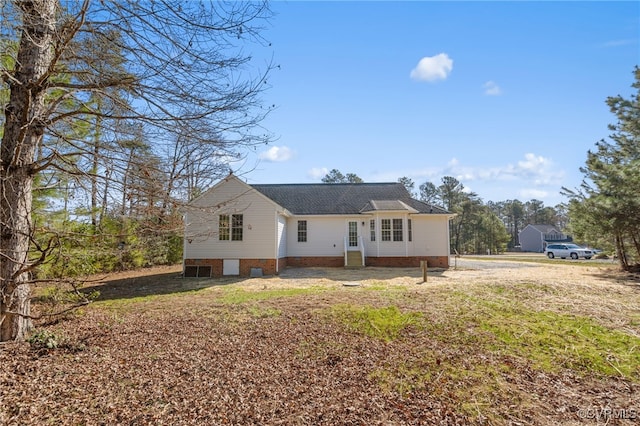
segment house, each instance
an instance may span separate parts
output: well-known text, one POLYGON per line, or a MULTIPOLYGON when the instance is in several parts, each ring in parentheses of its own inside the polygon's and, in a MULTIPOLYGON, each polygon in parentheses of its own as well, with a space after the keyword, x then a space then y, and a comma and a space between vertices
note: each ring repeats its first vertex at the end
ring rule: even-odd
POLYGON ((557 230, 554 226, 548 225, 535 225, 529 224, 519 232, 519 240, 522 251, 529 252, 536 252, 543 253, 548 243, 557 242, 571 242, 572 238, 557 230))
POLYGON ((195 199, 185 210, 184 276, 218 277, 228 275, 278 274, 285 267, 401 266, 406 267, 420 266, 420 260, 427 260, 429 266, 449 267, 449 220, 454 216, 441 208, 413 199, 401 183, 317 184, 247 184, 232 173, 195 199))

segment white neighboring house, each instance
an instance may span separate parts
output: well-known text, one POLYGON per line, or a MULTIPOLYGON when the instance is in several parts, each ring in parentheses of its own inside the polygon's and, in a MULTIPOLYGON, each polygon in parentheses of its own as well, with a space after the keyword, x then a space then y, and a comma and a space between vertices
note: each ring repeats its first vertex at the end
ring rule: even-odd
POLYGON ((554 226, 548 225, 537 225, 529 224, 519 232, 519 240, 522 252, 536 252, 543 253, 548 243, 552 243, 571 242, 573 238, 557 230, 554 226))
POLYGON ((225 275, 249 276, 253 273, 276 274, 286 267, 336 266, 419 266, 421 260, 427 260, 429 266, 449 267, 449 221, 454 215, 441 208, 413 199, 401 183, 319 184, 271 184, 249 185, 231 173, 196 199, 185 209, 184 276, 217 277, 225 275))

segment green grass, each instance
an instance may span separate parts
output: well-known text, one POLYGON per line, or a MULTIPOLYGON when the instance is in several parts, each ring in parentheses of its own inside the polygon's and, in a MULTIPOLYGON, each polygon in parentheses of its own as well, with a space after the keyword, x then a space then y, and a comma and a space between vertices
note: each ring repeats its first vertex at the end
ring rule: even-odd
MULTIPOLYGON (((440 328, 453 326, 458 328, 463 324, 487 332, 494 339, 488 339, 479 334, 475 335, 476 344, 491 352, 528 359, 540 370, 555 372, 564 368, 572 370, 582 374, 593 373, 606 376, 620 376, 638 382, 640 375, 640 338, 620 331, 607 328, 588 317, 543 310, 532 310, 514 300, 516 296, 499 300, 490 296, 492 292, 487 292, 485 297, 472 296, 457 291, 454 296, 460 300, 457 318, 451 318, 448 324, 440 324, 440 328)), ((464 339, 464 334, 446 337, 452 342, 464 339)), ((501 289, 491 289, 500 295, 501 289)), ((457 333, 465 333, 460 328, 457 333)), ((443 335, 452 333, 451 329, 443 335)))
POLYGON ((313 287, 308 288, 295 288, 273 289, 268 289, 256 291, 248 291, 238 288, 233 288, 225 289, 224 293, 218 300, 223 303, 228 304, 241 304, 250 302, 263 301, 273 299, 299 296, 303 295, 316 294, 329 290, 329 288, 313 287))
POLYGON ((332 316, 351 329, 364 334, 370 337, 377 338, 386 341, 391 341, 397 338, 400 332, 408 326, 419 326, 422 322, 422 314, 417 312, 402 313, 396 306, 389 306, 382 308, 376 308, 368 306, 361 307, 350 305, 336 305, 331 310, 332 316))
POLYGON ((618 376, 637 381, 640 374, 640 338, 615 330, 603 327, 590 318, 547 311, 536 311, 507 307, 492 303, 491 314, 481 322, 481 328, 492 333, 500 343, 494 349, 530 359, 539 368, 549 371, 556 371, 561 368, 566 368, 583 373, 593 372, 608 376, 618 376))

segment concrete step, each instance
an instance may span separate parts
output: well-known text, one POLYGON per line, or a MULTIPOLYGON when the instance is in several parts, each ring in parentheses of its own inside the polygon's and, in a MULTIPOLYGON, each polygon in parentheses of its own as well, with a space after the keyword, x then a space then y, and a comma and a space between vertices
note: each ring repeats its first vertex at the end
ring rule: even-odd
POLYGON ((358 251, 350 251, 348 252, 347 253, 347 263, 346 267, 351 268, 361 268, 365 265, 362 264, 362 256, 360 252, 358 251))

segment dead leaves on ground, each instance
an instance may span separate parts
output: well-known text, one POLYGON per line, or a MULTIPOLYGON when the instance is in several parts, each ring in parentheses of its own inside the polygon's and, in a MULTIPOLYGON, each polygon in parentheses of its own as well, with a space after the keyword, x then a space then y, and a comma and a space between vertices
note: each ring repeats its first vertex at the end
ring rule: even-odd
POLYGON ((8 343, 0 346, 0 423, 11 425, 68 424, 143 425, 248 425, 252 424, 287 425, 555 424, 581 421, 576 414, 580 408, 607 404, 630 409, 640 403, 637 385, 617 379, 602 380, 565 374, 552 375, 535 370, 524 360, 476 351, 472 345, 449 344, 423 330, 408 328, 392 341, 380 340, 355 332, 314 308, 328 305, 326 294, 294 297, 289 301, 273 300, 246 305, 199 304, 191 312, 183 299, 177 311, 167 302, 162 309, 115 312, 91 308, 85 314, 50 327, 65 339, 59 349, 36 352, 27 343, 8 343), (255 305, 279 314, 255 316, 255 305))

